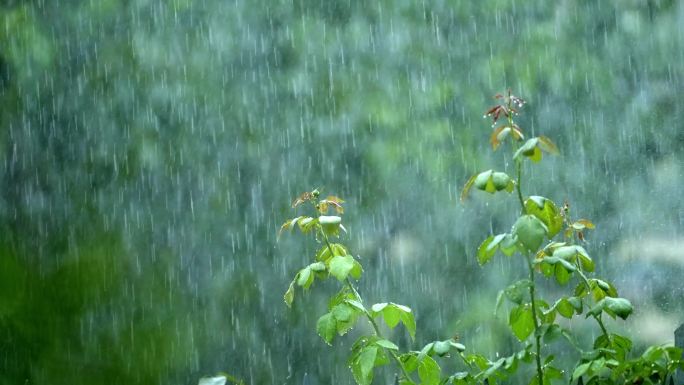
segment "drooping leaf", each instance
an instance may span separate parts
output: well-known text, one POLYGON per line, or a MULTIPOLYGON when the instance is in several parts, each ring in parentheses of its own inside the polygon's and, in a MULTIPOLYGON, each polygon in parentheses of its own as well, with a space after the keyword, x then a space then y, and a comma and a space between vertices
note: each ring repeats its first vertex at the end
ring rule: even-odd
MULTIPOLYGON (((564 285, 568 283, 570 281, 571 277, 571 271, 573 271, 568 269, 562 264, 564 263, 559 263, 555 265, 554 271, 554 275, 556 280, 560 285, 564 285)), ((562 262, 567 263, 567 262, 561 259, 559 262, 562 262)))
POLYGON ((489 247, 494 240, 494 236, 490 236, 478 247, 477 254, 477 260, 480 265, 484 265, 490 261, 492 257, 496 254, 496 248, 491 248, 489 247))
POLYGON ((428 356, 419 363, 418 368, 418 374, 421 381, 421 385, 439 385, 441 377, 441 369, 435 360, 428 356))
POLYGON ((358 261, 354 259, 354 264, 351 270, 349 271, 349 275, 353 278, 357 280, 360 279, 363 271, 363 269, 361 265, 358 261))
POLYGON ((492 170, 488 170, 471 177, 465 185, 461 195, 461 201, 465 200, 469 191, 473 186, 480 190, 493 194, 498 191, 503 191, 512 192, 516 183, 506 173, 500 172, 495 172, 492 170))
POLYGON ((516 222, 513 227, 513 233, 517 238, 519 244, 526 250, 530 252, 533 252, 537 250, 541 244, 548 231, 545 225, 539 219, 532 215, 522 215, 516 222))
POLYGON ((305 234, 309 233, 312 229, 314 229, 319 220, 318 218, 306 217, 304 217, 300 219, 297 223, 301 231, 305 234))
POLYGON ((526 340, 534 330, 534 320, 532 310, 530 304, 522 304, 512 309, 509 318, 509 324, 515 336, 521 341, 526 340))
POLYGON ((500 172, 494 172, 491 177, 492 182, 496 191, 503 191, 512 192, 515 186, 514 181, 506 173, 500 172))
POLYGON ((402 322, 406 328, 412 340, 414 340, 415 339, 416 327, 414 316, 410 309, 409 308, 408 312, 402 312, 400 317, 402 322))
POLYGON ((633 308, 629 300, 622 298, 605 297, 599 301, 587 312, 587 316, 598 316, 602 311, 614 318, 617 316, 624 320, 627 319, 632 312, 633 308))
POLYGON ((331 259, 330 258, 329 267, 330 274, 336 277, 341 282, 345 281, 347 277, 350 273, 354 267, 354 259, 350 254, 345 256, 336 256, 331 259))
POLYGON ((566 297, 562 297, 554 303, 551 308, 556 310, 560 315, 566 318, 572 318, 575 312, 575 308, 569 301, 566 297))
POLYGON ((461 202, 464 202, 467 197, 469 192, 472 187, 477 176, 478 175, 472 175, 468 180, 464 186, 461 193, 460 198, 461 202))
POLYGON ((371 308, 371 314, 374 318, 381 314, 388 327, 393 328, 397 326, 399 322, 403 323, 410 335, 412 339, 415 338, 415 332, 416 328, 414 316, 410 308, 399 304, 391 303, 382 303, 374 304, 371 308))
POLYGON ((378 347, 374 346, 367 346, 360 351, 356 356, 352 358, 351 365, 352 373, 357 383, 361 385, 371 385, 373 378, 373 370, 378 352, 378 347))
POLYGON ((633 306, 631 305, 630 301, 624 298, 619 298, 607 297, 602 300, 605 302, 605 310, 613 313, 617 316, 624 320, 627 319, 633 310, 633 306))
POLYGON ((288 220, 281 226, 279 231, 278 234, 279 238, 283 231, 292 229, 300 219, 305 218, 304 216, 300 216, 293 219, 289 220, 288 220))
POLYGON ((320 224, 323 232, 328 236, 338 236, 341 226, 341 217, 337 216, 326 216, 322 215, 318 217, 318 221, 320 224))
POLYGON ((474 185, 477 189, 491 193, 497 192, 491 177, 493 173, 493 170, 488 170, 483 172, 482 172, 476 176, 474 181, 474 185))
POLYGON ((449 353, 451 346, 450 342, 448 340, 446 341, 435 341, 433 348, 435 354, 439 356, 443 356, 449 353))
POLYGON ((329 345, 331 345, 337 331, 337 322, 335 318, 332 313, 326 313, 325 315, 321 316, 317 322, 317 332, 325 342, 329 345))
POLYGON ((556 145, 548 138, 544 136, 529 139, 518 149, 514 155, 515 160, 521 156, 529 157, 533 162, 539 162, 542 158, 542 150, 550 154, 554 155, 558 154, 558 150, 556 145))
POLYGON ((515 241, 511 235, 503 233, 505 234, 499 234, 495 236, 491 236, 486 239, 482 243, 478 248, 477 255, 478 263, 481 265, 488 263, 495 254, 498 249, 503 253, 508 256, 512 255, 516 251, 515 241))
POLYGON ((358 310, 365 313, 366 310, 362 303, 356 300, 350 299, 346 299, 345 302, 358 310))
POLYGON ((511 130, 511 126, 503 125, 505 126, 500 126, 495 129, 492 133, 490 137, 490 144, 495 152, 501 143, 509 134, 511 130))
POLYGON ((300 270, 297 276, 297 284, 302 287, 306 289, 308 289, 313 282, 314 278, 314 277, 309 266, 308 266, 301 270, 300 270))
POLYGON ((558 155, 559 151, 557 147, 553 142, 552 140, 545 136, 541 135, 538 138, 539 140, 538 144, 541 149, 546 152, 553 155, 558 155))
POLYGON ((290 284, 287 291, 285 292, 284 296, 284 300, 287 306, 290 308, 294 300, 294 291, 295 281, 293 280, 290 284))
POLYGON ((591 362, 587 362, 579 365, 574 369, 571 379, 573 382, 585 375, 589 369, 591 362))

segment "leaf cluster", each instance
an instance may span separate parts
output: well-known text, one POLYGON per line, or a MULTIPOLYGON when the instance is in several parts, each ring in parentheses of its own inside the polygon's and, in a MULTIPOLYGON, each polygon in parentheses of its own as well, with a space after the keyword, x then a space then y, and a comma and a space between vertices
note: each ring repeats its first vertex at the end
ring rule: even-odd
POLYGON ((523 130, 513 119, 526 102, 509 92, 494 97, 500 102, 484 114, 492 118, 494 128, 489 140, 494 151, 508 142, 511 146, 516 169, 516 177, 490 169, 472 176, 466 183, 461 194, 461 201, 466 200, 472 188, 492 194, 517 192, 521 213, 508 232, 487 236, 477 249, 476 258, 481 266, 488 263, 498 254, 521 261, 528 268, 529 276, 513 282, 498 293, 495 314, 508 307, 507 323, 512 333, 523 345, 515 354, 492 361, 478 353, 466 353, 466 348, 454 339, 429 342, 421 349, 402 352, 399 346, 383 336, 379 323, 381 318, 387 328, 394 329, 401 323, 413 341, 416 337, 416 324, 413 312, 409 307, 391 302, 383 302, 367 307, 351 281, 360 279, 363 268, 343 244, 330 242, 329 237, 339 237, 342 226, 343 200, 334 196, 319 200, 318 190, 302 193, 292 204, 296 207, 309 202, 317 216, 299 216, 284 222, 280 231, 297 228, 304 234, 313 233, 320 247, 312 262, 296 274, 283 298, 289 307, 293 303, 296 286, 308 291, 315 281, 335 277, 343 287, 330 298, 327 311, 317 322, 317 332, 327 344, 351 330, 362 317, 372 326, 373 334, 360 336, 353 345, 348 363, 355 381, 362 385, 372 384, 375 368, 394 362, 400 385, 481 384, 493 385, 506 379, 524 365, 534 365, 537 373, 528 381, 532 385, 549 385, 554 383, 599 384, 639 384, 672 383, 674 370, 684 367, 681 350, 667 346, 652 346, 639 356, 632 357, 632 343, 629 338, 607 331, 605 317, 626 320, 633 311, 632 302, 619 296, 617 288, 607 280, 595 276, 595 260, 584 247, 585 231, 595 229, 594 223, 586 219, 571 220, 569 203, 558 204, 546 197, 534 195, 525 197, 522 192, 522 165, 526 158, 535 163, 542 161, 544 153, 558 155, 558 147, 546 136, 538 136, 525 140, 523 130), (595 320, 601 332, 590 349, 580 347, 571 331, 556 321, 559 317, 569 319, 581 316, 595 320), (546 345, 563 340, 579 353, 579 360, 572 370, 557 368, 554 363, 555 357, 544 353, 546 345), (562 290, 574 281, 574 289, 548 302, 538 294, 537 279, 552 279, 562 290), (444 374, 437 359, 457 357, 463 369, 451 374, 444 374), (337 215, 327 215, 332 207, 337 215), (506 122, 496 127, 505 118, 506 122))

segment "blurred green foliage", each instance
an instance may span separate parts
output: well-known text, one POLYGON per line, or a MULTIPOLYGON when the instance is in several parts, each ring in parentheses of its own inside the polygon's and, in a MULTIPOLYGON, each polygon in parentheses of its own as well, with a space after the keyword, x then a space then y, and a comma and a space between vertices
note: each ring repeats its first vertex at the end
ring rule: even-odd
MULTIPOLYGON (((684 6, 675 1, 641 0, 606 2, 582 1, 318 1, 0 0, 0 157, 0 383, 191 383, 203 375, 225 370, 252 383, 300 383, 305 372, 314 383, 351 382, 346 369, 331 369, 337 360, 310 332, 317 315, 285 311, 281 297, 289 276, 305 259, 305 250, 294 244, 274 249, 279 219, 291 215, 285 196, 295 197, 303 188, 319 185, 350 200, 351 248, 358 251, 378 283, 362 289, 371 299, 384 298, 413 306, 420 328, 434 334, 418 336, 418 344, 459 333, 466 344, 497 352, 511 346, 500 320, 478 321, 492 309, 494 294, 519 267, 501 262, 501 279, 480 272, 474 256, 482 229, 499 229, 508 222, 492 219, 505 205, 483 198, 466 208, 458 205, 457 192, 469 175, 492 160, 484 148, 489 130, 481 117, 490 96, 510 86, 528 100, 527 114, 520 122, 528 131, 553 136, 563 155, 542 170, 556 201, 583 202, 572 211, 595 220, 597 261, 601 271, 616 271, 635 247, 622 241, 630 237, 657 243, 682 241, 684 209, 679 190, 684 181, 681 91, 684 87, 684 6), (438 301, 419 301, 428 292, 438 301), (473 318, 461 315, 464 308, 472 309, 473 318)), ((682 318, 681 266, 660 257, 672 247, 660 251, 633 253, 632 269, 619 275, 626 296, 652 304, 660 320, 682 318)), ((312 295, 303 300, 322 303, 323 296, 312 295)))

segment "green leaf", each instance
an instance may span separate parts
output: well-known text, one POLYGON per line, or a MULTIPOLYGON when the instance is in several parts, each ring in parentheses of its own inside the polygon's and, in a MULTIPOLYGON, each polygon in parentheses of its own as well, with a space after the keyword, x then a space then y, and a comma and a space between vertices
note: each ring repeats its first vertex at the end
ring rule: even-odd
POLYGON ((332 313, 326 313, 325 315, 321 316, 317 322, 317 331, 319 335, 329 345, 331 345, 337 331, 337 322, 335 318, 332 313))
POLYGON ((338 334, 343 335, 347 333, 355 324, 359 315, 364 313, 347 302, 352 300, 348 298, 354 295, 344 288, 339 293, 330 300, 329 306, 331 309, 331 313, 335 320, 335 327, 338 334))
POLYGON ((454 348, 459 352, 461 352, 465 351, 466 347, 462 344, 457 342, 452 339, 449 340, 450 345, 454 348))
POLYGON ((537 196, 530 196, 525 202, 525 209, 527 214, 533 215, 542 221, 547 226, 548 232, 548 237, 550 238, 556 235, 562 229, 563 223, 563 218, 560 214, 560 212, 554 202, 546 198, 537 196))
POLYGON ((375 340, 375 344, 381 347, 392 350, 396 350, 395 351, 399 349, 397 345, 396 345, 390 341, 385 339, 380 339, 376 341, 375 340))
POLYGON ((523 155, 529 158, 535 162, 540 161, 542 157, 541 150, 537 146, 539 139, 537 138, 531 138, 524 143, 514 154, 514 159, 516 159, 523 155))
POLYGON ((627 319, 632 312, 633 308, 629 300, 622 298, 605 297, 599 301, 588 311, 587 316, 598 316, 602 311, 614 318, 617 316, 624 320, 627 319))
POLYGON ((318 217, 318 222, 320 223, 322 231, 329 236, 339 236, 339 231, 341 227, 341 217, 337 216, 324 216, 322 215, 318 217))
POLYGON ((602 300, 605 304, 605 309, 609 314, 612 313, 625 320, 632 314, 633 308, 629 300, 623 298, 619 298, 607 297, 602 300))
POLYGON ((539 140, 538 144, 541 149, 546 152, 553 155, 558 155, 559 151, 557 147, 553 142, 552 140, 545 136, 540 135, 538 138, 539 140))
POLYGON ((388 327, 393 328, 397 326, 399 322, 403 323, 413 340, 415 337, 415 331, 416 327, 414 318, 411 309, 405 306, 393 303, 382 303, 374 304, 371 308, 373 318, 380 314, 382 315, 384 320, 388 327))
POLYGON ((341 282, 345 281, 347 277, 350 273, 354 267, 354 259, 350 254, 345 256, 336 256, 331 259, 329 265, 330 274, 336 277, 341 282))
POLYGON ((552 366, 548 365, 547 364, 544 368, 544 383, 550 385, 552 382, 552 380, 556 380, 563 379, 563 372, 560 370, 552 366))
POLYGON ((496 252, 496 248, 490 249, 489 247, 494 240, 494 236, 489 236, 478 248, 477 253, 477 257, 478 263, 482 266, 489 262, 496 252))
POLYGON ((318 219, 315 219, 311 217, 301 217, 303 218, 299 219, 297 223, 302 233, 306 234, 312 230, 318 222, 318 219))
POLYGON ((354 313, 354 310, 349 306, 345 304, 341 304, 334 307, 331 312, 337 321, 349 321, 354 313))
POLYGON ((557 282, 561 285, 565 285, 570 281, 571 277, 571 271, 575 271, 567 268, 563 263, 568 263, 561 259, 558 264, 555 265, 554 274, 557 282))
POLYGON ((307 266, 307 267, 299 271, 299 272, 297 276, 297 284, 302 287, 306 289, 308 289, 311 285, 313 283, 314 277, 309 266, 307 266))
POLYGON ((577 366, 574 370, 573 372, 571 381, 573 382, 575 381, 579 378, 586 374, 589 369, 591 362, 587 362, 577 366))
POLYGON ((346 248, 342 244, 336 243, 332 243, 329 248, 326 244, 318 252, 316 256, 316 260, 328 264, 329 260, 334 256, 344 256, 349 254, 346 248), (332 253, 330 252, 332 248, 332 253))
POLYGON ((435 360, 428 356, 419 363, 418 368, 418 374, 421 381, 421 385, 439 385, 441 377, 441 369, 435 360))
POLYGON ((547 233, 547 228, 539 219, 531 215, 522 215, 516 222, 513 227, 513 233, 517 238, 520 245, 526 250, 532 252, 536 251, 538 249, 547 233))
POLYGON ((356 300, 350 299, 346 299, 345 302, 358 310, 362 312, 365 312, 366 310, 362 303, 356 300))
POLYGON ((360 279, 363 271, 361 264, 356 260, 354 258, 354 264, 352 268, 349 272, 349 275, 353 278, 357 280, 360 279))
POLYGON ((478 175, 474 175, 469 178, 469 179, 464 186, 460 196, 460 199, 463 203, 467 197, 469 192, 472 187, 477 176, 478 175))
POLYGON ((392 329, 397 326, 400 321, 400 317, 401 313, 399 309, 391 305, 384 308, 382 314, 384 320, 388 327, 392 329))
POLYGON ((523 304, 512 309, 509 318, 509 324, 515 336, 521 341, 527 339, 534 330, 534 320, 530 304, 523 304))
POLYGON ((569 302, 573 307, 576 313, 577 314, 581 314, 583 310, 583 304, 581 298, 575 297, 577 296, 567 297, 568 304, 569 302))
POLYGON ((451 345, 449 340, 445 340, 447 341, 435 341, 434 344, 433 349, 434 353, 438 355, 438 356, 442 356, 446 355, 450 351, 451 345))
POLYGON ((402 322, 406 328, 412 340, 415 340, 416 326, 416 325, 413 313, 409 310, 408 312, 402 312, 401 315, 401 320, 402 322))
POLYGON ((513 179, 505 173, 501 172, 495 172, 492 170, 487 170, 471 178, 466 185, 462 194, 462 200, 464 197, 464 192, 467 196, 467 192, 466 187, 469 191, 470 186, 474 186, 478 189, 493 194, 498 191, 503 191, 512 192, 514 188, 514 183, 513 179))
POLYGON ((373 378, 373 370, 378 352, 378 348, 375 346, 369 346, 362 349, 353 359, 351 365, 352 369, 352 373, 357 383, 361 385, 371 385, 373 378))
POLYGON ((406 370, 410 373, 416 370, 420 361, 417 358, 418 353, 414 352, 409 352, 404 354, 403 354, 399 357, 402 364, 406 370))
POLYGON ((284 296, 284 300, 287 306, 290 308, 294 300, 294 289, 295 281, 293 280, 290 284, 288 289, 285 293, 284 296))
POLYGON ((489 170, 482 172, 475 177, 474 181, 474 185, 477 189, 492 193, 496 192, 496 189, 492 180, 491 179, 492 173, 493 175, 493 170, 489 170))
POLYGON ((539 162, 542 158, 542 150, 550 154, 555 155, 559 152, 555 144, 548 138, 544 136, 540 136, 538 137, 529 139, 518 149, 514 155, 514 159, 518 158, 522 155, 527 157, 535 162, 539 162))
POLYGON ((505 234, 499 234, 495 236, 491 236, 486 239, 482 243, 478 248, 477 255, 478 263, 481 265, 488 263, 498 250, 502 251, 505 255, 510 256, 515 250, 515 242, 509 234, 503 233, 505 234))
POLYGON ((433 354, 433 349, 435 342, 431 342, 427 344, 426 344, 417 355, 417 359, 418 361, 422 361, 425 357, 431 355, 432 352, 433 354))
POLYGON ((551 308, 555 310, 562 316, 566 318, 572 318, 575 312, 574 306, 570 303, 568 299, 564 297, 562 297, 554 303, 554 304, 551 308))
POLYGON ((512 192, 515 186, 514 182, 513 182, 512 178, 505 173, 501 172, 493 172, 491 179, 496 191, 503 191, 512 192))
POLYGON ((297 222, 303 218, 305 218, 304 216, 300 216, 293 219, 289 220, 288 220, 282 225, 278 233, 279 238, 282 233, 282 232, 286 230, 290 230, 295 226, 297 222))
POLYGON ((517 245, 517 238, 510 234, 505 234, 505 236, 499 245, 499 250, 505 255, 510 257, 512 255, 518 250, 517 245))

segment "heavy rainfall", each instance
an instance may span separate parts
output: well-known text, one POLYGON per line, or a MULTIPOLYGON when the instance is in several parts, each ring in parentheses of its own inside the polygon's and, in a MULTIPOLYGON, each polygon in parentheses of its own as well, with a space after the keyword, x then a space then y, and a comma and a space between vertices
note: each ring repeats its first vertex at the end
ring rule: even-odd
MULTIPOLYGON (((380 325, 381 332, 404 352, 421 350, 429 341, 450 340, 493 361, 518 351, 523 345, 510 330, 506 304, 494 315, 498 292, 529 273, 521 257, 497 255, 484 267, 478 263, 478 247, 488 236, 509 231, 521 212, 516 193, 472 191, 462 203, 461 190, 471 176, 491 168, 514 175, 517 162, 508 142, 495 152, 491 149, 492 117, 483 114, 509 91, 527 101, 513 118, 527 137, 551 137, 560 154, 522 163, 521 194, 545 196, 560 205, 567 202, 574 218, 589 218, 596 228, 582 234, 581 244, 595 261, 596 274, 615 286, 635 308, 628 319, 603 317, 610 331, 630 336, 636 357, 647 345, 673 344, 675 329, 684 322, 684 103, 684 3, 671 0, 584 1, 510 0, 455 1, 261 0, 1 0, 0 13, 0 384, 196 384, 203 377, 243 384, 354 384, 349 358, 356 338, 373 333, 372 325, 360 318, 355 328, 329 345, 317 334, 317 323, 341 285, 333 276, 304 291, 298 286, 290 309, 282 298, 298 271, 313 262, 325 239, 279 228, 290 218, 316 214, 308 203, 291 207, 301 193, 315 191, 344 200, 343 230, 337 239, 363 267, 363 276, 352 284, 368 304, 391 302, 410 307, 417 326, 414 341, 405 328, 380 325)), ((589 349, 602 330, 584 314, 556 321, 589 349)), ((544 354, 554 354, 567 384, 579 354, 563 339, 543 344, 544 354)), ((574 290, 576 279, 564 286, 539 274, 536 289, 550 303, 574 290)), ((402 374, 392 362, 375 369, 375 384, 393 384, 402 374)), ((534 364, 525 364, 507 383, 526 384, 535 376, 534 364)), ((435 357, 447 377, 464 366, 456 359, 435 357)))

